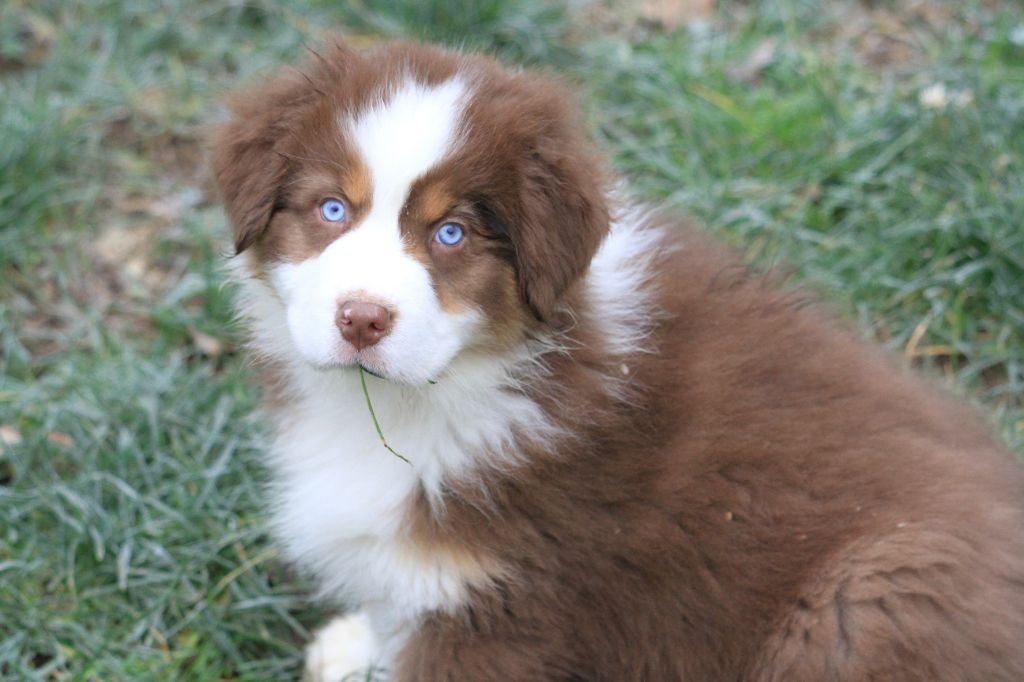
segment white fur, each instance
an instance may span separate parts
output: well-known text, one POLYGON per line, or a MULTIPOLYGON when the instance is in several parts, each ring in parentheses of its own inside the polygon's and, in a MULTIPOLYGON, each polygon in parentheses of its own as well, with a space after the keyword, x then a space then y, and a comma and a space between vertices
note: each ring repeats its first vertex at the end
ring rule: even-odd
POLYGON ((355 141, 373 178, 372 213, 397 224, 398 215, 405 202, 410 186, 418 177, 438 163, 451 149, 462 110, 466 87, 460 79, 454 79, 432 88, 409 79, 383 100, 363 113, 352 123, 343 118, 340 123, 341 132, 355 141))
POLYGON ((279 491, 276 524, 288 555, 316 573, 325 592, 349 596, 361 603, 388 602, 390 607, 411 618, 423 611, 449 607, 462 601, 466 586, 457 564, 441 553, 425 561, 404 543, 404 515, 409 497, 420 484, 434 500, 441 500, 443 477, 471 475, 476 454, 490 453, 494 464, 513 459, 511 444, 513 428, 541 437, 554 431, 537 405, 522 396, 500 390, 510 384, 507 365, 489 358, 459 357, 436 385, 405 387, 368 376, 368 388, 378 418, 390 445, 413 463, 407 464, 383 448, 375 431, 356 372, 349 370, 324 372, 292 365, 295 398, 271 452, 279 491))
POLYGON ((341 119, 338 133, 354 140, 372 179, 373 193, 370 211, 363 221, 327 247, 322 253, 301 263, 281 263, 270 271, 271 282, 287 307, 286 326, 297 350, 309 363, 324 367, 359 364, 395 381, 419 385, 436 377, 480 325, 479 315, 471 310, 452 314, 442 309, 426 268, 407 253, 399 228, 399 216, 414 181, 441 161, 451 149, 465 91, 462 81, 452 80, 433 88, 408 80, 352 121, 341 119), (391 333, 375 345, 360 352, 341 338, 334 321, 338 306, 346 300, 363 298, 382 303, 392 310, 396 319, 391 333))
MULTIPOLYGON (((386 665, 424 612, 457 609, 473 586, 487 581, 493 566, 477 566, 465 558, 410 549, 404 523, 410 499, 421 487, 436 506, 442 504, 445 479, 471 480, 493 468, 516 466, 520 443, 529 438, 554 446, 561 434, 540 406, 516 390, 524 380, 546 370, 537 357, 554 342, 532 343, 500 357, 472 350, 470 341, 485 332, 480 316, 472 311, 455 315, 441 311, 426 270, 403 252, 396 219, 410 184, 451 148, 463 87, 455 81, 432 90, 407 84, 349 125, 374 176, 374 205, 364 223, 335 241, 317 259, 273 268, 269 281, 247 275, 254 270, 251 251, 238 260, 239 310, 251 328, 253 349, 283 369, 285 407, 275 413, 276 436, 270 451, 275 502, 273 526, 288 558, 316 576, 325 596, 362 607, 378 641, 377 659, 386 665), (397 382, 367 376, 368 390, 388 444, 411 461, 411 466, 388 452, 380 443, 366 404, 350 348, 344 348, 333 322, 335 305, 352 292, 365 292, 394 306, 399 316, 393 333, 356 360, 397 382)), ((660 234, 645 227, 641 213, 625 211, 592 262, 585 289, 592 309, 600 310, 607 353, 624 355, 641 349, 652 319, 646 305, 651 263, 660 234)), ((338 655, 347 661, 369 651, 348 624, 342 634, 359 642, 338 655)), ((327 654, 315 647, 311 655, 327 662, 327 654)))
MULTIPOLYGON (((591 263, 585 283, 587 300, 598 313, 602 332, 600 336, 607 352, 612 355, 627 355, 648 350, 645 341, 657 319, 659 312, 653 309, 652 263, 656 257, 665 256, 662 230, 646 227, 650 219, 647 208, 627 205, 618 209, 618 218, 591 263)), ((619 200, 613 196, 613 202, 619 200)))
POLYGON ((379 645, 368 618, 364 613, 357 613, 341 618, 336 618, 318 631, 314 639, 306 649, 304 681, 309 682, 344 682, 348 680, 361 682, 367 679, 379 653, 379 645))

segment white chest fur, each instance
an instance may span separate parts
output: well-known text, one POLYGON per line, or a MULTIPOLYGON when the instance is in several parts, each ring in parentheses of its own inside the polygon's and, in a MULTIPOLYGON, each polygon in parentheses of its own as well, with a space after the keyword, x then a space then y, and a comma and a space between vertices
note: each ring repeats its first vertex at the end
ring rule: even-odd
POLYGON ((427 610, 455 608, 463 599, 467 586, 487 577, 479 565, 440 547, 433 550, 414 543, 407 533, 409 502, 420 486, 439 501, 443 477, 469 473, 475 460, 485 453, 490 461, 513 458, 512 435, 517 426, 536 434, 547 430, 546 419, 534 402, 500 388, 499 380, 506 375, 506 368, 493 360, 462 361, 436 385, 412 389, 367 377, 375 410, 390 445, 412 462, 406 463, 385 449, 377 436, 356 371, 319 372, 302 366, 291 366, 299 388, 295 401, 283 415, 271 454, 276 496, 274 527, 288 557, 314 574, 325 593, 350 604, 385 609, 395 620, 408 620, 427 610))

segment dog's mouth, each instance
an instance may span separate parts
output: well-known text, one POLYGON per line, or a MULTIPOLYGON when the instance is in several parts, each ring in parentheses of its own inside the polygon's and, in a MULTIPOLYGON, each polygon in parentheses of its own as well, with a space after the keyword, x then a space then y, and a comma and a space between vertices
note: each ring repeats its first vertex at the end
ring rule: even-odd
POLYGON ((367 367, 364 363, 358 362, 356 364, 358 368, 366 373, 379 379, 387 381, 389 379, 381 374, 367 367))
MULTIPOLYGON (((385 381, 391 381, 393 380, 367 367, 361 363, 356 363, 356 366, 364 372, 372 376, 385 381)), ((434 385, 438 383, 438 378, 431 379, 426 379, 426 383, 430 385, 434 385)))
POLYGON ((312 365, 317 371, 326 373, 352 371, 361 371, 376 378, 386 381, 394 381, 390 377, 386 376, 381 370, 370 367, 366 362, 355 360, 350 360, 346 362, 312 363, 312 365))
MULTIPOLYGON (((327 373, 331 372, 353 370, 362 372, 375 378, 390 383, 414 387, 422 384, 418 382, 410 382, 403 379, 402 377, 390 376, 384 371, 379 368, 372 367, 364 360, 357 359, 346 362, 315 364, 312 366, 318 371, 327 373)), ((434 385, 438 383, 438 377, 423 379, 427 385, 434 385)))

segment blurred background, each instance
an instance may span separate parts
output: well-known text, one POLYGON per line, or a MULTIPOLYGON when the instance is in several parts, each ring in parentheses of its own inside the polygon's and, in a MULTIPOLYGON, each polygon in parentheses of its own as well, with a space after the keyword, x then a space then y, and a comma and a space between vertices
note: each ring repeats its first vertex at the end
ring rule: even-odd
POLYGON ((1024 9, 1017 1, 899 1, 529 0, 202 1, 0 0, 0 680, 296 680, 303 641, 328 612, 278 560, 263 531, 264 473, 258 461, 265 437, 221 270, 231 241, 204 164, 203 127, 223 116, 223 94, 297 59, 337 30, 359 47, 397 36, 436 40, 558 73, 576 85, 587 118, 615 166, 645 199, 667 202, 702 221, 760 265, 784 267, 872 337, 979 405, 1008 444, 1024 455, 1024 9))

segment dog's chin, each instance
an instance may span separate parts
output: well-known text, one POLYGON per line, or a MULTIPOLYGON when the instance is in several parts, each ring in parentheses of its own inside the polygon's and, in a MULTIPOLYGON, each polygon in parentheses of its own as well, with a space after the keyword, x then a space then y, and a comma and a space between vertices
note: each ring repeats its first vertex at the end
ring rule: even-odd
POLYGON ((382 380, 404 383, 401 379, 392 376, 384 369, 374 362, 355 357, 347 360, 315 361, 309 361, 310 366, 315 370, 323 373, 346 372, 355 372, 361 370, 367 374, 382 380))
POLYGON ((391 380, 386 376, 372 369, 361 363, 357 363, 357 367, 362 371, 366 373, 379 379, 386 380, 391 380))
POLYGON ((324 373, 345 372, 362 372, 377 379, 401 385, 412 387, 419 387, 436 384, 438 380, 434 377, 415 377, 399 372, 391 371, 372 359, 362 358, 357 355, 350 359, 325 362, 309 362, 316 371, 324 373))

